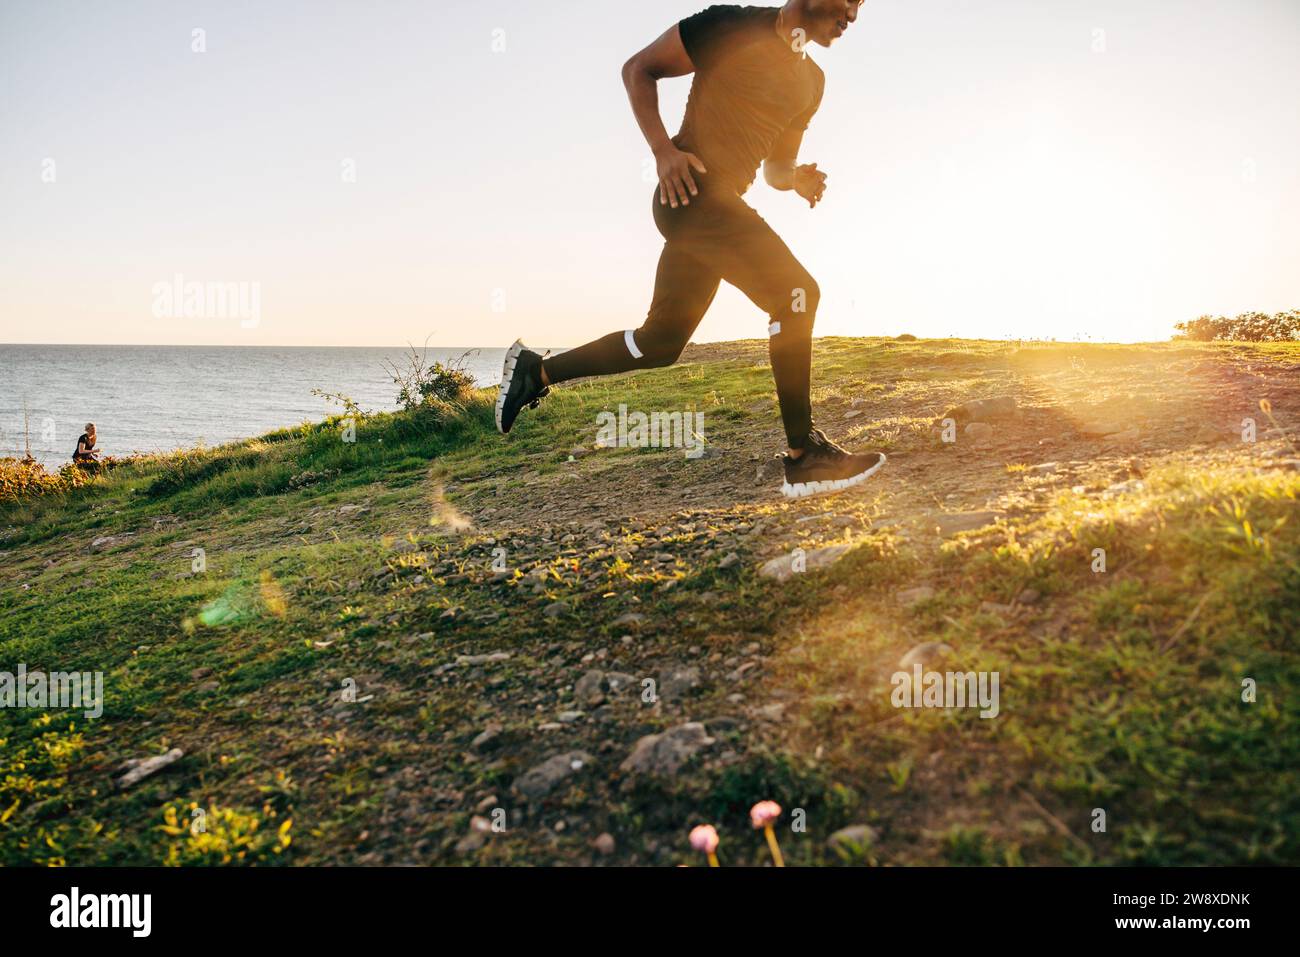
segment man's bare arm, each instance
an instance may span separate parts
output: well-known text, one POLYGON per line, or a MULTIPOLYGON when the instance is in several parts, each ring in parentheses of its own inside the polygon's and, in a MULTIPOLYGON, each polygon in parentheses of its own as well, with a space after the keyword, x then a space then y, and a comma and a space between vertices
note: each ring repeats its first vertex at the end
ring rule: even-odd
POLYGON ((783 133, 774 145, 770 155, 763 161, 763 173, 765 182, 774 189, 783 190, 793 189, 797 157, 801 146, 804 133, 803 129, 793 125, 783 133))
POLYGON ((671 141, 659 112, 657 85, 658 79, 687 75, 696 70, 682 42, 678 26, 674 25, 652 43, 629 59, 623 66, 622 75, 635 118, 655 157, 660 189, 660 201, 675 208, 680 204, 689 206, 689 197, 698 195, 698 189, 692 174, 692 169, 702 174, 707 172, 701 160, 693 154, 679 150, 671 141))
POLYGON ((814 207, 822 198, 825 191, 827 175, 817 169, 817 164, 796 165, 804 133, 802 126, 793 126, 782 134, 763 164, 764 181, 774 189, 795 191, 809 203, 810 208, 814 207))

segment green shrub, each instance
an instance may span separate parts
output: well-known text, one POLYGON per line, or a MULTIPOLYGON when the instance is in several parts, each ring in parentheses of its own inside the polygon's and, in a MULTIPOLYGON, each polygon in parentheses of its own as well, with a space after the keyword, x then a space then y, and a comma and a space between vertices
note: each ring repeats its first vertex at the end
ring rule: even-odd
POLYGON ((1271 315, 1258 312, 1247 312, 1232 318, 1203 315, 1194 320, 1177 323, 1175 327, 1180 332, 1174 337, 1197 341, 1249 341, 1253 342, 1294 341, 1300 339, 1300 309, 1271 315))

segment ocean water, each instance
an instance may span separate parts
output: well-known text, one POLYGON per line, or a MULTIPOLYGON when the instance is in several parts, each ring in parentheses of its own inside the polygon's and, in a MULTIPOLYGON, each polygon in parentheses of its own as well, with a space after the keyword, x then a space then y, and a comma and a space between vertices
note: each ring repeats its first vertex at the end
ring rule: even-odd
MULTIPOLYGON (((385 359, 403 366, 406 348, 317 348, 55 345, 0 345, 0 457, 24 454, 24 402, 32 454, 47 467, 68 462, 87 421, 96 423, 101 452, 112 455, 164 451, 204 444, 211 446, 322 418, 341 409, 312 393, 313 388, 349 395, 366 411, 395 410, 397 389, 384 369, 385 359)), ((505 349, 429 349, 426 358, 447 361, 467 354, 463 364, 481 386, 498 383, 505 349)))

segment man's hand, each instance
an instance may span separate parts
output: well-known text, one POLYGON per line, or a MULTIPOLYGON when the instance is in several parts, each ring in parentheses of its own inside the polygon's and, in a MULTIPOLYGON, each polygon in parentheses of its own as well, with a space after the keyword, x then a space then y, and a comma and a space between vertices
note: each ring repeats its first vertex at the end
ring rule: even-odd
POLYGON ((814 208, 822 198, 826 188, 827 174, 819 171, 816 163, 795 167, 793 188, 801 197, 808 201, 810 208, 814 208))
POLYGON ((670 142, 655 154, 657 171, 660 187, 660 202, 677 209, 678 205, 689 205, 690 197, 698 195, 698 188, 692 174, 692 169, 702 174, 708 173, 703 163, 695 154, 680 150, 670 142))

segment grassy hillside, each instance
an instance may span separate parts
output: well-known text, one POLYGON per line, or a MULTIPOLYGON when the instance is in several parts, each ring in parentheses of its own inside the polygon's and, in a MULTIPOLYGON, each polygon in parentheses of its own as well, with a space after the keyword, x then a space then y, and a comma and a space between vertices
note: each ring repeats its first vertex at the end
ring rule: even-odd
POLYGON ((1300 864, 1300 513, 1300 348, 1293 345, 1077 345, 825 339, 816 346, 814 416, 835 439, 888 452, 890 464, 860 490, 792 505, 778 495, 780 430, 763 341, 692 347, 678 367, 559 388, 506 439, 494 434, 487 392, 463 408, 364 418, 349 443, 338 420, 118 469, 86 487, 0 507, 0 669, 103 671, 105 703, 98 719, 63 710, 0 710, 0 863, 702 864, 685 839, 697 822, 719 827, 723 865, 763 863, 768 853, 746 818, 750 804, 769 797, 786 808, 778 832, 788 864, 1300 864), (1000 712, 894 708, 890 678, 907 652, 933 668, 999 672, 1000 712), (692 461, 675 449, 595 449, 597 415, 623 404, 640 411, 703 410, 708 454, 692 461), (939 418, 959 402, 1014 395, 1019 411, 943 442, 939 418), (127 763, 176 749, 184 757, 128 788, 115 783, 127 763), (778 582, 758 568, 801 548, 809 569, 778 582), (819 567, 814 549, 839 544, 838 560, 819 567), (1257 421, 1255 441, 1242 440, 1244 418, 1257 421), (827 840, 856 824, 855 840, 827 840))

